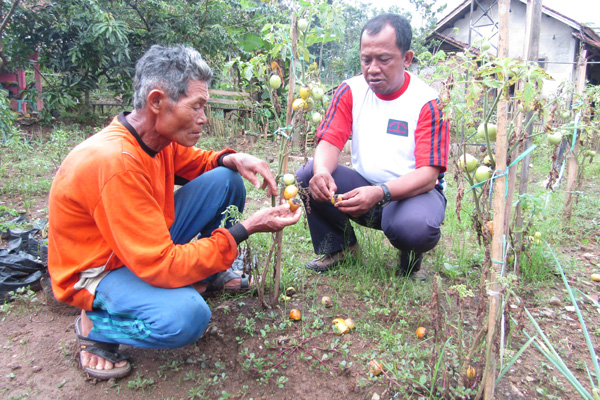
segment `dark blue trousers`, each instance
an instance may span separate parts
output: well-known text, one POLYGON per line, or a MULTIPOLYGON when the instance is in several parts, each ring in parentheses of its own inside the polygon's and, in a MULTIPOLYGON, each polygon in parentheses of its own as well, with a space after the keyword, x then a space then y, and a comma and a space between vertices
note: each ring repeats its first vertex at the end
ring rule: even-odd
MULTIPOLYGON (((211 317, 211 311, 202 296, 191 286, 172 289, 154 287, 139 278, 125 266, 108 272, 98 285, 92 311, 87 312, 94 325, 89 337, 93 340, 149 348, 175 348, 194 343, 205 332, 211 317)), ((203 174, 178 190, 175 195, 175 220, 170 230, 174 244, 185 244, 197 236, 209 236, 214 229, 218 228, 223 217, 222 212, 230 205, 235 204, 242 213, 245 202, 245 189, 243 180, 238 173, 223 167, 219 167, 203 174)))
MULTIPOLYGON (((309 195, 307 218, 315 254, 329 254, 346 248, 358 242, 354 230, 350 224, 350 220, 367 227, 382 230, 393 246, 402 251, 413 251, 418 254, 425 252, 434 248, 441 236, 440 227, 445 217, 446 198, 437 188, 426 193, 407 199, 399 201, 393 201, 385 207, 375 206, 367 213, 357 218, 353 218, 337 209, 331 202, 317 202, 309 195)), ((359 173, 339 164, 332 175, 338 188, 337 192, 342 194, 358 187, 371 185, 359 173)), ((303 188, 308 188, 308 184, 313 175, 313 163, 310 161, 296 172, 297 180, 303 188)))

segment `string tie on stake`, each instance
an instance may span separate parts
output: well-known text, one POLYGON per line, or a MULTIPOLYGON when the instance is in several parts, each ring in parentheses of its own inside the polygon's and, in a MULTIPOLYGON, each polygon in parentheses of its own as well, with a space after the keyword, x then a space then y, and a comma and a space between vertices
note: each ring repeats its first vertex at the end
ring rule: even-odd
POLYGON ((276 135, 278 134, 286 138, 286 139, 290 139, 290 135, 289 137, 284 131, 289 129, 293 129, 293 127, 291 126, 287 126, 285 127, 281 127, 276 130, 273 134, 276 135))
MULTIPOLYGON (((499 170, 495 170, 492 175, 492 177, 488 179, 491 183, 489 191, 490 193, 490 198, 493 188, 493 184, 494 180, 503 176, 508 176, 510 168, 519 162, 538 146, 534 144, 527 149, 508 166, 506 168, 504 171, 499 170)), ((487 180, 478 183, 472 186, 469 191, 482 186, 487 182, 487 180)), ((505 198, 508 194, 508 179, 505 182, 505 198)))

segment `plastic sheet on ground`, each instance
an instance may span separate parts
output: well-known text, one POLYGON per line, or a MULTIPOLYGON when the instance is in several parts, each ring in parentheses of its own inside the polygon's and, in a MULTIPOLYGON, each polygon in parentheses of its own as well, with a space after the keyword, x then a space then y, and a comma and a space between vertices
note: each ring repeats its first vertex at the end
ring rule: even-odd
MULTIPOLYGON (((9 229, 2 234, 7 236, 8 245, 7 248, 0 249, 0 302, 10 301, 14 299, 8 294, 15 291, 20 288, 29 286, 32 290, 36 291, 40 289, 40 279, 47 274, 47 245, 40 242, 34 236, 42 229, 46 222, 44 219, 36 222, 33 229, 28 230, 16 229, 9 229)), ((18 217, 12 222, 17 224, 26 222, 22 217, 18 217)))

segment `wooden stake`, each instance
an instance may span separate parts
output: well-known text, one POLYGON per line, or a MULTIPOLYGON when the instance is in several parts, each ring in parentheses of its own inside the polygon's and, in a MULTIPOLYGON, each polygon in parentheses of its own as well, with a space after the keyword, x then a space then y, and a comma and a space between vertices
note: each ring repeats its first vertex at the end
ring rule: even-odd
MULTIPOLYGON (((528 0, 527 9, 527 16, 525 34, 525 42, 523 52, 523 59, 530 62, 537 60, 539 51, 539 39, 541 27, 542 4, 542 0, 528 0)), ((527 155, 521 163, 521 168, 519 194, 521 195, 527 192, 530 155, 527 155)), ((514 229, 516 246, 520 246, 522 239, 521 228, 523 224, 522 210, 519 203, 516 208, 516 217, 514 229)), ((515 188, 517 165, 510 169, 509 182, 509 190, 508 199, 512 203, 515 188)), ((531 111, 525 114, 525 123, 527 127, 525 135, 531 136, 533 129, 533 124, 528 122, 534 117, 534 113, 531 111)), ((528 138, 517 149, 514 153, 515 158, 532 145, 532 139, 528 138)), ((517 127, 515 134, 517 138, 523 134, 521 131, 523 124, 523 116, 521 115, 516 123, 517 127)), ((512 207, 506 207, 506 232, 510 231, 509 230, 512 207)), ((519 80, 518 89, 522 90, 523 83, 519 80)), ((518 273, 518 264, 515 272, 518 273)), ((520 252, 520 248, 515 250, 520 252)))
MULTIPOLYGON (((532 62, 537 61, 539 50, 539 39, 541 27, 542 4, 542 0, 528 0, 527 11, 526 40, 525 42, 523 56, 525 60, 532 62)), ((531 155, 527 155, 521 163, 521 169, 519 191, 520 196, 527 193, 528 187, 529 166, 531 155)), ((516 209, 517 212, 515 226, 516 238, 515 242, 520 244, 522 240, 521 230, 523 223, 522 209, 519 202, 516 209)), ((533 129, 533 124, 528 123, 534 116, 533 110, 526 114, 525 119, 527 126, 526 136, 531 136, 533 129)), ((532 145, 533 140, 529 137, 520 147, 519 153, 523 152, 532 145)))
MULTIPOLYGON (((573 190, 574 192, 576 182, 578 167, 577 157, 579 148, 579 140, 576 140, 575 144, 573 147, 569 156, 567 167, 567 183, 565 200, 563 212, 563 221, 568 223, 571 218, 573 202, 573 190)), ((583 93, 585 89, 586 80, 587 58, 587 50, 581 50, 577 66, 577 70, 576 74, 577 78, 575 92, 579 95, 583 93)))
MULTIPOLYGON (((296 61, 298 57, 297 54, 297 43, 298 39, 297 32, 297 17, 295 12, 292 17, 292 38, 291 45, 292 57, 290 61, 290 66, 288 86, 288 101, 286 113, 286 128, 292 125, 293 110, 292 106, 294 94, 296 61)), ((275 234, 276 236, 277 248, 276 253, 274 271, 274 288, 272 302, 273 306, 277 304, 279 299, 279 290, 281 274, 282 242, 283 229, 275 234)), ((281 173, 283 174, 287 172, 288 166, 289 141, 288 141, 284 151, 284 156, 282 164, 281 173)), ((283 193, 284 189, 282 188, 280 192, 280 198, 283 198, 283 193)), ((291 132, 287 130, 284 132, 289 135, 291 132)))
MULTIPOLYGON (((500 264, 493 261, 503 259, 503 244, 505 233, 505 213, 506 203, 505 186, 506 176, 502 176, 493 180, 494 188, 494 229, 491 246, 492 250, 492 261, 489 270, 489 279, 488 294, 489 298, 488 329, 486 348, 486 364, 484 374, 484 399, 493 399, 494 395, 496 375, 496 357, 494 345, 496 336, 496 323, 501 304, 501 285, 496 281, 500 275, 500 264)), ((508 119, 508 95, 507 93, 499 100, 497 110, 496 171, 505 171, 506 167, 508 119)), ((499 36, 498 43, 498 58, 507 58, 508 54, 509 40, 508 42, 510 0, 499 0, 498 5, 499 36)))

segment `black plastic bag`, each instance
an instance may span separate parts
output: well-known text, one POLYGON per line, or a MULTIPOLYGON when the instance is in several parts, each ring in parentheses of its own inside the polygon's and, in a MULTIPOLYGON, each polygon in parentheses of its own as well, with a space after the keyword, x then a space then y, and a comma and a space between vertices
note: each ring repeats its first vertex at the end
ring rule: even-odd
MULTIPOLYGON (((27 230, 16 229, 7 231, 8 237, 8 248, 4 249, 0 249, 0 302, 9 301, 13 300, 9 294, 20 288, 29 286, 32 290, 36 291, 40 289, 40 280, 47 272, 47 245, 41 243, 33 236, 45 225, 45 221, 40 221, 33 229, 27 230)), ((10 221, 18 223, 24 221, 10 221)))

